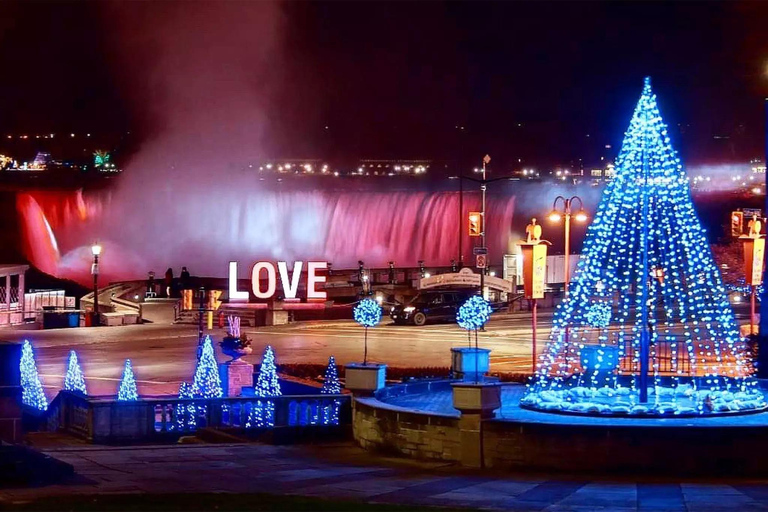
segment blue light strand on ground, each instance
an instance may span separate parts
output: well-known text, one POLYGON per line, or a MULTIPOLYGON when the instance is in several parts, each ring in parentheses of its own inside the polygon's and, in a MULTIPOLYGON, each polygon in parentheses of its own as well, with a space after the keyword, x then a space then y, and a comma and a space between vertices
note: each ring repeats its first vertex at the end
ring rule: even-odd
POLYGON ((137 401, 138 399, 137 387, 130 359, 126 359, 123 373, 119 388, 117 400, 120 401, 137 401))
POLYGON ((64 390, 80 393, 84 395, 87 395, 86 385, 84 380, 84 376, 80 366, 76 352, 71 350, 68 358, 67 369, 64 384, 64 390))
POLYGON ((566 300, 556 310, 548 348, 541 357, 533 383, 521 404, 549 410, 627 414, 660 414, 721 412, 766 407, 755 380, 749 379, 736 321, 702 226, 693 207, 688 179, 672 145, 647 78, 616 162, 616 175, 606 188, 584 242, 582 254, 566 300), (639 312, 644 304, 640 291, 648 284, 649 364, 653 379, 648 403, 639 404, 640 334, 646 327, 639 312), (659 350, 669 346, 668 367, 662 370, 659 350), (643 223, 647 223, 648 240, 644 239, 643 223), (647 201, 648 216, 641 215, 647 201))
POLYGON ((35 409, 43 411, 47 409, 48 405, 47 399, 44 393, 37 369, 33 349, 31 343, 27 340, 25 340, 22 347, 22 355, 19 363, 22 392, 22 403, 35 409))

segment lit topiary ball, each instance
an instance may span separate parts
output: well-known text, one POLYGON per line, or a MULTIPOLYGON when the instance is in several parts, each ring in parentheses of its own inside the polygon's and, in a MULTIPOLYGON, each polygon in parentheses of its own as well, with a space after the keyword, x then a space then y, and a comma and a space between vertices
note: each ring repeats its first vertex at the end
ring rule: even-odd
POLYGON ((489 319, 492 312, 491 304, 482 297, 478 295, 474 295, 467 300, 459 309, 457 316, 457 322, 460 327, 467 330, 476 330, 482 328, 489 319))
POLYGON ((355 307, 353 311, 355 321, 365 327, 374 327, 381 321, 382 313, 382 309, 376 301, 372 299, 362 299, 355 307))
POLYGON ((612 309, 610 304, 601 302, 592 304, 587 310, 586 317, 587 324, 596 328, 603 328, 609 325, 612 315, 612 309))

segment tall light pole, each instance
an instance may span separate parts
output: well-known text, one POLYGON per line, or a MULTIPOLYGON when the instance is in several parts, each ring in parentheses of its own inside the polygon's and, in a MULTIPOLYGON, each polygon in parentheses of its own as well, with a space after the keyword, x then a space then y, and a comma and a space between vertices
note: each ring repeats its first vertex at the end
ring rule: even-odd
POLYGON ((93 301, 93 309, 92 326, 96 326, 99 325, 99 312, 98 289, 99 259, 99 255, 101 254, 102 248, 99 244, 95 244, 90 248, 94 257, 91 272, 93 276, 93 292, 94 296, 93 301))
MULTIPOLYGON (((482 164, 482 171, 481 194, 482 198, 481 209, 481 247, 486 248, 487 251, 486 238, 486 196, 487 184, 486 165, 491 161, 491 157, 487 154, 483 157, 482 164)), ((485 267, 480 270, 480 295, 484 298, 484 289, 485 273, 488 266, 488 261, 487 252, 486 253, 486 258, 485 267)))
POLYGON ((567 297, 570 280, 570 225, 572 215, 577 222, 585 222, 587 219, 587 215, 583 207, 583 202, 580 197, 575 195, 569 198, 561 196, 557 196, 553 203, 553 207, 552 211, 549 215, 549 219, 554 222, 559 222, 564 216, 565 244, 565 277, 564 292, 567 297), (573 205, 574 201, 578 201, 579 208, 574 215, 573 205), (562 203, 562 210, 558 209, 559 203, 562 203))

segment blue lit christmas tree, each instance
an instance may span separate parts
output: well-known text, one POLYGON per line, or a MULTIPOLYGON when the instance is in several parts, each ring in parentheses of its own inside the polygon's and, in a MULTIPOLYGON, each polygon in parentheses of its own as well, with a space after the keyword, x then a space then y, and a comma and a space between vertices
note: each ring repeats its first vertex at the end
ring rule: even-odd
POLYGON ((119 388, 117 401, 137 401, 138 399, 137 387, 130 359, 126 359, 123 374, 119 388))
POLYGON ((41 384, 36 366, 33 349, 29 341, 25 340, 22 347, 22 355, 20 361, 20 376, 22 391, 22 403, 37 410, 47 410, 48 403, 41 384))
POLYGON ((341 391, 341 386, 338 375, 338 372, 334 356, 330 356, 325 373, 324 383, 320 392, 324 394, 339 394, 341 391))
POLYGON ((83 373, 80 366, 76 352, 72 350, 69 355, 66 374, 64 384, 64 390, 70 391, 87 395, 87 392, 83 373))
POLYGON ((200 359, 199 359, 192 386, 192 395, 196 398, 219 398, 223 396, 223 391, 216 361, 213 347, 210 336, 206 336, 203 345, 200 359))
POLYGON ((566 300, 557 308, 547 349, 538 361, 537 372, 521 404, 526 407, 572 413, 685 415, 760 409, 766 407, 765 399, 748 375, 744 341, 739 338, 737 324, 702 226, 693 207, 688 179, 672 145, 651 87, 647 78, 615 165, 615 177, 606 188, 584 242, 581 257, 566 300))
MULTIPOLYGON (((338 375, 338 370, 336 365, 334 356, 330 356, 325 373, 324 383, 321 389, 321 394, 337 394, 341 393, 341 386, 338 375)), ((335 425, 339 423, 339 416, 340 402, 334 399, 330 404, 323 406, 322 413, 322 423, 325 425, 335 425)))
MULTIPOLYGON (((264 353, 261 366, 254 390, 255 397, 277 397, 282 395, 277 373, 274 352, 271 346, 267 346, 264 353)), ((257 400, 252 407, 247 420, 246 428, 259 427, 270 427, 274 426, 274 401, 267 401, 257 400)))

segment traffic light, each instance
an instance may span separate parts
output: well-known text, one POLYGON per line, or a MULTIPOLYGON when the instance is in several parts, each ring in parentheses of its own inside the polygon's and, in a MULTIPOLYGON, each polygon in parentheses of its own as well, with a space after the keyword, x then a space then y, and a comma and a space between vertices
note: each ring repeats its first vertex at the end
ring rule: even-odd
POLYGON ((468 231, 470 237, 477 237, 481 236, 482 230, 482 216, 480 212, 469 212, 468 221, 468 231))
POLYGON ((740 237, 743 233, 744 213, 741 211, 734 211, 731 215, 731 237, 740 237))

